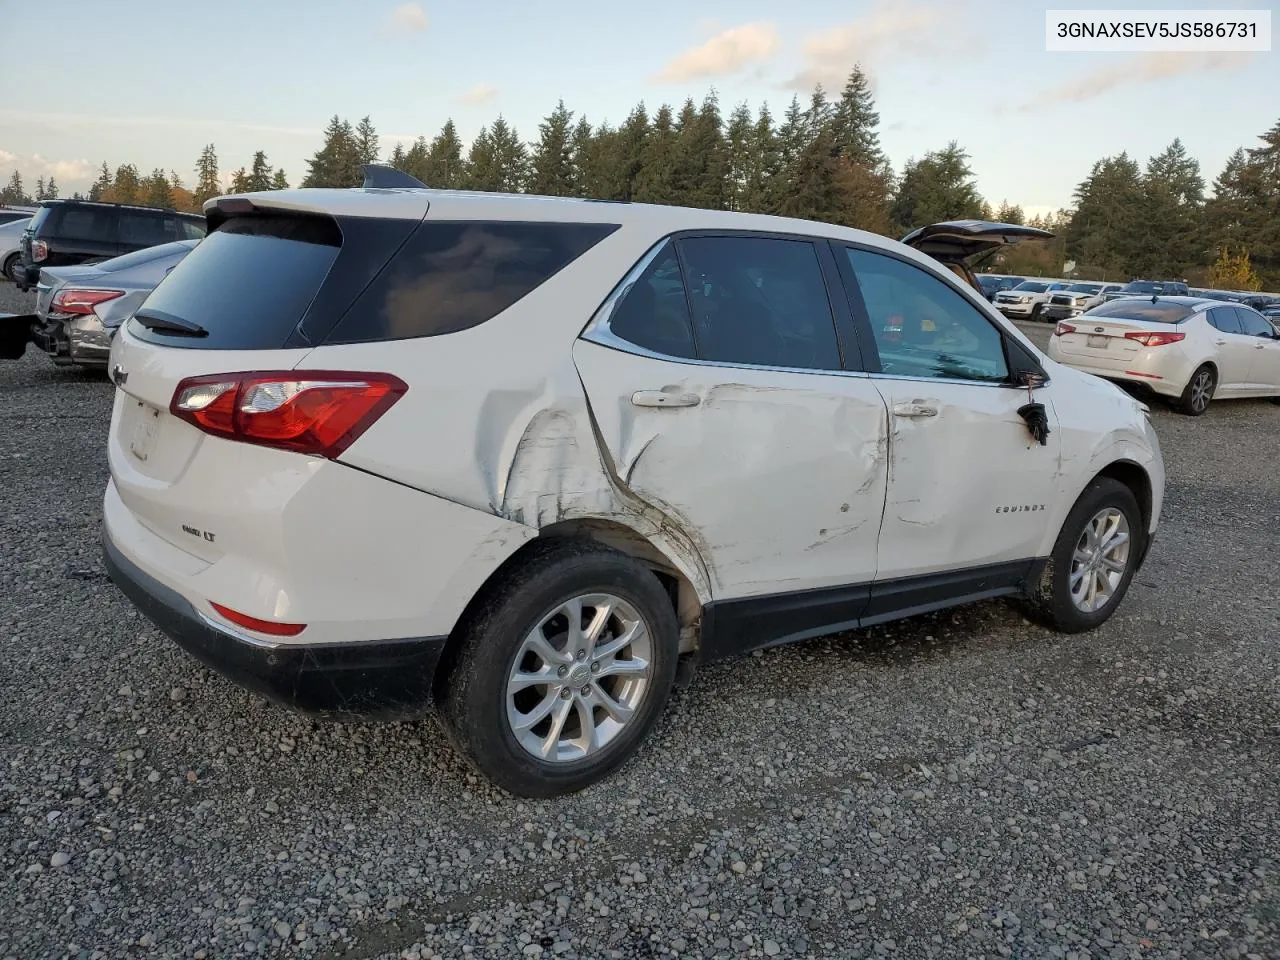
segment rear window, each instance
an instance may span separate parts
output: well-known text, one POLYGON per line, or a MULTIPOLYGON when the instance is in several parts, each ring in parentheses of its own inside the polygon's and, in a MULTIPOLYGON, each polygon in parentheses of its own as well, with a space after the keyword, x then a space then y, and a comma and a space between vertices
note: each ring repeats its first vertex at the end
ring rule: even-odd
POLYGON ((167 244, 150 247, 107 260, 97 266, 105 272, 110 272, 131 269, 160 258, 176 255, 183 250, 192 248, 195 244, 187 242, 167 244))
POLYGON ((513 305, 618 228, 616 224, 553 222, 426 221, 421 225, 325 339, 330 344, 392 340, 440 335, 464 330, 482 324, 513 305))
POLYGON ((1142 321, 1176 324, 1191 316, 1195 311, 1195 307, 1171 301, 1152 301, 1135 299, 1121 299, 1107 302, 1089 311, 1088 315, 1092 317, 1112 317, 1142 321))
POLYGON ((174 337, 131 320, 130 332, 143 339, 201 349, 277 349, 283 346, 307 310, 339 252, 343 238, 337 224, 328 217, 256 216, 230 219, 193 248, 147 299, 138 312, 169 314, 204 328, 208 335, 174 337))
POLYGON ((1049 284, 1039 282, 1025 281, 1012 288, 1017 291, 1034 292, 1045 292, 1049 284))
POLYGON ((1068 292, 1075 292, 1096 293, 1101 289, 1101 285, 1088 283, 1073 284, 1066 288, 1068 292))

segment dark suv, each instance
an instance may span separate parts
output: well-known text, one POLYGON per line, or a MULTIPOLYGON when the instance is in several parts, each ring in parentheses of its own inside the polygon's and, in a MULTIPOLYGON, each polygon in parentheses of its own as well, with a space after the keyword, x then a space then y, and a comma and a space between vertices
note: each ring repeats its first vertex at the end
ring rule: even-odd
POLYGON ((17 274, 18 289, 29 290, 37 284, 41 267, 79 264, 105 259, 168 242, 202 238, 205 234, 205 220, 202 215, 178 213, 174 210, 74 200, 42 201, 21 240, 22 265, 17 274))

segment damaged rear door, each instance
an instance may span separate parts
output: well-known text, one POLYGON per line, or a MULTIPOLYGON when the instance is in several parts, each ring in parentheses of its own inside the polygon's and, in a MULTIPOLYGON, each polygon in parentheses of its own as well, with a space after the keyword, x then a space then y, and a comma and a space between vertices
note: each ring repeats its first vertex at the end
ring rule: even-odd
MULTIPOLYGON (((829 299, 824 276, 835 277, 830 250, 803 239, 737 234, 687 236, 664 242, 637 265, 597 314, 573 352, 616 482, 666 522, 678 525, 697 546, 710 575, 716 602, 746 597, 787 596, 817 588, 851 587, 820 596, 830 623, 856 619, 876 571, 876 548, 886 489, 886 407, 873 382, 859 372, 847 305, 829 299)), ((783 599, 770 610, 777 614, 791 601, 783 599)))

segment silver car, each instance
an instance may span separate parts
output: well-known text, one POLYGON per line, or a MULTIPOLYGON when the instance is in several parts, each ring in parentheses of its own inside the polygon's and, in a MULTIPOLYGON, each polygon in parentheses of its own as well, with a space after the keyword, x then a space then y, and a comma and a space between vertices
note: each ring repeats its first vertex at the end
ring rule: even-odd
POLYGON ((45 268, 41 270, 37 292, 36 312, 31 330, 31 341, 48 353, 55 364, 105 368, 113 335, 160 282, 197 244, 199 240, 184 240, 155 246, 93 264, 45 268))

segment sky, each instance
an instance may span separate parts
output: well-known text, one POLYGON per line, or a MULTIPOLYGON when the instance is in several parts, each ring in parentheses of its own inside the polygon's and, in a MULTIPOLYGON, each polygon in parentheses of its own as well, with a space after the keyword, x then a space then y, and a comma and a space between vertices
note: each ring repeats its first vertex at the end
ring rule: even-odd
MULTIPOLYGON (((969 152, 980 192, 994 205, 1008 199, 1034 214, 1070 205, 1071 192, 1097 159, 1124 151, 1144 161, 1179 136, 1211 182, 1236 146, 1257 146, 1256 137, 1280 120, 1280 53, 1046 53, 1044 10, 1107 4, 1006 0, 649 0, 643 5, 577 0, 531 3, 526 0, 359 0, 123 0, 107 16, 99 0, 0 0, 0 20, 9 39, 0 69, 0 178, 20 169, 30 191, 37 176, 56 176, 63 195, 88 187, 102 162, 174 169, 189 185, 202 145, 215 143, 224 178, 260 149, 297 184, 330 116, 372 117, 387 155, 396 141, 434 134, 452 117, 465 143, 500 113, 529 141, 560 98, 576 115, 617 124, 642 99, 650 109, 717 91, 724 114, 743 99, 780 117, 794 93, 804 102, 817 81, 836 94, 855 62, 871 76, 881 120, 881 143, 895 168, 955 139, 969 152)), ((1162 0, 1158 8, 1268 8, 1271 0, 1162 0)))

